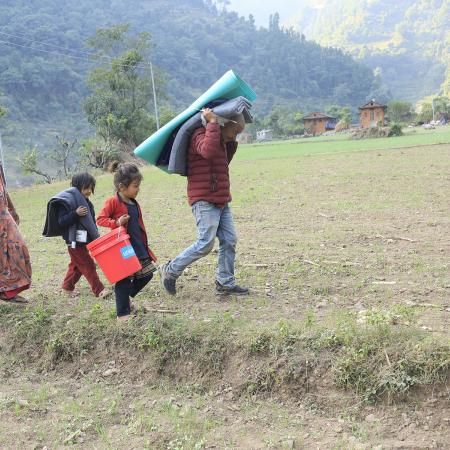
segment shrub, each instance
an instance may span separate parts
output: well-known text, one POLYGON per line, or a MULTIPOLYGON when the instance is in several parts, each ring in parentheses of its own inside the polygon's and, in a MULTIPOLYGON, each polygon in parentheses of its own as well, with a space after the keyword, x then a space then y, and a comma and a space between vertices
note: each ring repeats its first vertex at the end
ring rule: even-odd
POLYGON ((390 129, 388 136, 391 137, 397 136, 401 136, 403 135, 402 128, 400 124, 393 124, 390 129))

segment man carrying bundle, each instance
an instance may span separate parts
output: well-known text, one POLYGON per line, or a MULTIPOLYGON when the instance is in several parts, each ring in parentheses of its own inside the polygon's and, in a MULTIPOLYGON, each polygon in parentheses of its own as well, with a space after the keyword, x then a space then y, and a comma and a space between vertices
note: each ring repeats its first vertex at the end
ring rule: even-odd
POLYGON ((228 119, 223 126, 219 126, 219 118, 211 109, 206 108, 201 112, 207 127, 201 127, 195 130, 191 138, 187 157, 188 200, 196 220, 198 237, 196 242, 186 249, 175 258, 159 268, 162 285, 170 295, 176 295, 176 281, 186 267, 195 261, 209 254, 214 246, 215 237, 219 238, 218 268, 216 274, 216 285, 215 292, 219 295, 247 295, 249 290, 236 284, 234 273, 237 238, 229 202, 231 202, 229 171, 229 165, 237 149, 236 136, 245 129, 245 119, 243 115, 239 114, 228 119))

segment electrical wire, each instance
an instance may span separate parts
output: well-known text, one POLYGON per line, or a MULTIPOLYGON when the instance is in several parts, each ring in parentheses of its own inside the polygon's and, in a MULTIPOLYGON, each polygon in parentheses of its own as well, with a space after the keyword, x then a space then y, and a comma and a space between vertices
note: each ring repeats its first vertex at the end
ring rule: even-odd
MULTIPOLYGON (((28 49, 49 54, 58 56, 62 56, 73 59, 86 61, 92 63, 97 61, 84 57, 74 55, 70 55, 65 53, 55 52, 37 48, 21 44, 14 43, 9 41, 0 40, 0 44, 2 44, 19 47, 28 49)), ((150 66, 135 65, 136 68, 144 69, 148 69, 150 66)), ((119 64, 123 67, 132 66, 132 64, 119 64)))
POLYGON ((0 31, 0 34, 5 35, 9 37, 20 39, 41 45, 55 48, 60 49, 71 52, 74 52, 90 56, 97 59, 105 59, 110 61, 116 58, 105 55, 98 55, 92 52, 88 52, 83 50, 73 49, 67 47, 61 46, 55 44, 47 43, 16 34, 7 33, 7 32, 0 31))
MULTIPOLYGON (((86 54, 86 55, 93 56, 97 56, 95 53, 78 50, 71 49, 67 47, 61 46, 55 44, 47 43, 29 38, 27 37, 15 34, 8 33, 6 32, 0 31, 0 34, 6 36, 23 40, 41 45, 45 46, 52 47, 63 50, 86 54)), ((101 56, 105 58, 111 59, 113 59, 107 56, 101 56)))

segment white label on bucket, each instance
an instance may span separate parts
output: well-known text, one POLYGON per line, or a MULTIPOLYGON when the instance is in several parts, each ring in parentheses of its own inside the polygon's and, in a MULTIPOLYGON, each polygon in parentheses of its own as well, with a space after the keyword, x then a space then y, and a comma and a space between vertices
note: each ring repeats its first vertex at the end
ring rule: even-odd
POLYGON ((120 250, 123 259, 128 259, 134 256, 135 256, 135 252, 132 246, 130 245, 128 246, 122 247, 120 250))

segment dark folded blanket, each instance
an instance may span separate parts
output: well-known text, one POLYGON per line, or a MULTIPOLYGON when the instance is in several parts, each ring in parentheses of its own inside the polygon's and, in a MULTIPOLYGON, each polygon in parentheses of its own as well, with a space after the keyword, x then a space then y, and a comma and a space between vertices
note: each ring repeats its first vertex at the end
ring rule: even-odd
POLYGON ((250 112, 252 105, 245 97, 237 97, 237 98, 227 101, 213 108, 214 113, 219 116, 225 118, 229 118, 235 115, 239 114, 243 114, 246 123, 253 123, 253 118, 250 112))
MULTIPOLYGON (((191 136, 196 129, 202 126, 202 114, 199 112, 186 121, 179 129, 174 140, 169 158, 168 171, 174 173, 187 177, 187 157, 191 136)), ((212 108, 214 113, 224 119, 228 119, 239 114, 242 114, 246 123, 253 123, 253 118, 250 112, 252 105, 245 97, 238 97, 234 99, 226 101, 212 108)))
MULTIPOLYGON (((46 220, 42 234, 47 237, 62 236, 65 230, 61 228, 58 222, 58 208, 62 203, 68 210, 76 210, 79 206, 83 206, 89 209, 89 206, 85 198, 77 188, 73 187, 59 193, 50 199, 47 205, 47 211, 46 220)), ((85 216, 79 217, 78 221, 82 227, 86 230, 91 240, 95 240, 99 237, 99 233, 97 227, 90 213, 85 216)), ((76 242, 76 237, 77 225, 76 223, 69 228, 69 240, 72 244, 76 242)))

